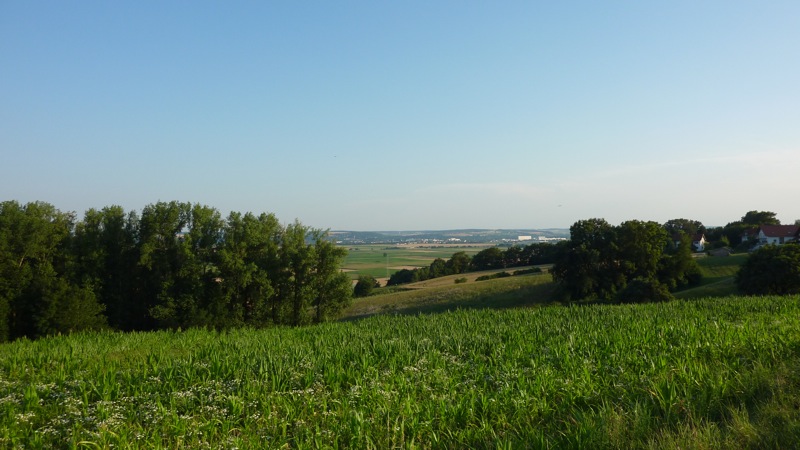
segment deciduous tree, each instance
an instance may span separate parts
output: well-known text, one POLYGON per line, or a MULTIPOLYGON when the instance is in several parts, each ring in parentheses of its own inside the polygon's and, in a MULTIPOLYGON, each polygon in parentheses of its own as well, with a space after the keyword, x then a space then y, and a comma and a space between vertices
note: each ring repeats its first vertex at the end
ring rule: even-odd
POLYGON ((744 293, 750 295, 783 295, 800 293, 800 244, 793 243, 779 246, 768 245, 751 254, 742 266, 736 276, 736 282, 739 289, 744 293))

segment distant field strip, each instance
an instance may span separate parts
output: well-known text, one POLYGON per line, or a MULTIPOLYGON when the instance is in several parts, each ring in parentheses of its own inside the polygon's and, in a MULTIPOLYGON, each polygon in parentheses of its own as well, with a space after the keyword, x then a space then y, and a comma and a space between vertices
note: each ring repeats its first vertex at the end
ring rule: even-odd
POLYGON ((372 245, 343 246, 348 250, 348 254, 342 266, 348 273, 354 279, 363 274, 371 275, 377 278, 386 278, 395 272, 404 268, 410 269, 429 266, 437 258, 447 260, 456 252, 463 251, 471 256, 492 245, 476 244, 462 247, 454 246, 437 246, 433 248, 417 246, 401 246, 381 244, 372 245))

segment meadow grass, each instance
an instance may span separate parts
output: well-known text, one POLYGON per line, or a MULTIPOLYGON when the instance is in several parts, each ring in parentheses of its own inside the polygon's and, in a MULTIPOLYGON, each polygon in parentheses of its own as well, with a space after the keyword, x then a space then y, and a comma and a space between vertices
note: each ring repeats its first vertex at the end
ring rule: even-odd
POLYGON ((681 290, 675 293, 675 297, 687 299, 692 298, 717 297, 732 295, 736 295, 738 290, 735 284, 735 276, 742 264, 747 260, 748 254, 736 254, 728 257, 702 257, 697 260, 701 270, 703 277, 699 285, 687 289, 681 290))
POLYGON ((346 319, 361 318, 377 314, 414 314, 439 312, 458 309, 493 308, 508 308, 550 304, 555 288, 551 275, 546 273, 524 275, 481 282, 475 282, 475 278, 498 271, 482 271, 437 278, 421 282, 403 285, 403 291, 354 299, 353 304, 343 312, 346 319), (454 283, 457 278, 468 278, 466 283, 454 283))
POLYGON ((628 448, 793 448, 800 439, 800 296, 779 297, 733 297, 639 305, 608 305, 505 309, 469 309, 429 315, 382 315, 361 320, 303 328, 246 329, 221 332, 201 330, 143 333, 88 333, 31 341, 22 340, 0 346, 0 446, 7 448, 628 448))

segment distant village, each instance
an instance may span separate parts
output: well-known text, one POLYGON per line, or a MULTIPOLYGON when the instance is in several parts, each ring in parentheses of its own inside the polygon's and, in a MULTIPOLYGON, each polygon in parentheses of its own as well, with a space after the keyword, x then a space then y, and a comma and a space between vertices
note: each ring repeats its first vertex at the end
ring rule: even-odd
POLYGON ((344 245, 373 244, 416 245, 459 245, 482 244, 493 244, 501 246, 509 246, 517 244, 550 243, 569 239, 569 229, 523 230, 487 230, 471 229, 469 230, 420 231, 387 231, 371 232, 349 231, 330 231, 330 236, 337 244, 344 245))

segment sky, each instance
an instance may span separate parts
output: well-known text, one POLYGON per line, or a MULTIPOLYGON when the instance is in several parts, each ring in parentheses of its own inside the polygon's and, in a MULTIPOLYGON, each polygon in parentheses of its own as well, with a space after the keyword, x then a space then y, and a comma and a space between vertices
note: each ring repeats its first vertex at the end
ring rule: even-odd
POLYGON ((752 210, 773 211, 784 224, 800 219, 800 1, 688 1, 405 1, 400 2, 216 1, 0 1, 0 200, 45 201, 81 217, 86 210, 114 205, 137 211, 154 202, 176 200, 209 205, 226 215, 232 211, 275 214, 280 220, 333 230, 436 230, 470 228, 567 228, 578 220, 603 217, 606 221, 692 219, 710 226, 725 225, 752 210))

